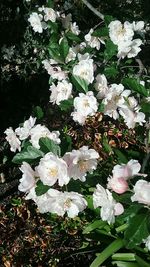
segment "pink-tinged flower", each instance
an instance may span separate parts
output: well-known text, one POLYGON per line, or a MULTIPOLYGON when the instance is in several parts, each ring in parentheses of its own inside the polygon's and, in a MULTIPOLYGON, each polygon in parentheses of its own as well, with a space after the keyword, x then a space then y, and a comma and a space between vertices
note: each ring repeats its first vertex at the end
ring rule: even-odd
POLYGON ((20 181, 20 183, 18 187, 18 189, 22 192, 26 192, 31 191, 29 190, 35 186, 35 180, 36 174, 35 172, 27 162, 23 162, 23 163, 20 168, 21 172, 23 173, 22 178, 18 181, 20 181))
POLYGON ((60 158, 52 153, 53 152, 48 152, 50 153, 45 154, 45 156, 41 159, 39 164, 36 168, 36 170, 40 179, 43 183, 43 184, 51 186, 55 184, 58 181, 59 186, 62 186, 68 184, 70 179, 68 175, 67 166, 66 162, 61 158, 60 158))
POLYGON ((150 205, 150 182, 148 182, 144 180, 141 180, 137 181, 133 189, 134 193, 134 194, 131 198, 132 202, 136 201, 143 204, 148 205, 150 205))
POLYGON ((127 181, 122 177, 118 178, 109 177, 111 178, 108 178, 108 182, 107 187, 111 189, 113 190, 111 191, 117 192, 115 193, 121 194, 127 191, 128 189, 128 185, 127 181))
POLYGON ((49 212, 54 213, 60 216, 64 216, 66 212, 68 216, 68 217, 73 218, 78 215, 78 213, 82 211, 86 208, 87 204, 86 200, 84 199, 82 195, 75 192, 61 192, 57 190, 53 189, 49 189, 46 193, 40 196, 36 196, 35 190, 33 187, 30 192, 26 197, 26 199, 30 199, 34 200, 37 205, 40 212, 40 213, 44 213, 49 212))
POLYGON ((125 180, 129 180, 128 179, 133 177, 134 176, 138 175, 139 171, 140 171, 141 167, 140 163, 136 160, 131 159, 127 164, 115 165, 112 171, 113 175, 113 178, 124 178, 125 180))
POLYGON ((63 158, 67 164, 69 177, 74 179, 74 180, 78 179, 84 182, 86 179, 87 172, 92 173, 97 167, 97 159, 99 158, 99 154, 93 149, 89 149, 87 146, 83 146, 78 150, 74 150, 71 152, 67 152, 64 156, 63 158))
POLYGON ((10 146, 10 149, 12 152, 16 152, 16 150, 20 151, 21 149, 21 143, 17 136, 16 137, 16 133, 13 131, 12 127, 10 127, 6 129, 4 133, 6 134, 6 139, 8 142, 10 146))
POLYGON ((93 196, 93 202, 94 208, 101 207, 100 215, 103 221, 107 221, 109 225, 115 222, 115 216, 117 216, 123 213, 124 211, 124 209, 121 203, 117 203, 115 199, 113 198, 112 194, 109 190, 104 188, 99 184, 97 184, 93 196))

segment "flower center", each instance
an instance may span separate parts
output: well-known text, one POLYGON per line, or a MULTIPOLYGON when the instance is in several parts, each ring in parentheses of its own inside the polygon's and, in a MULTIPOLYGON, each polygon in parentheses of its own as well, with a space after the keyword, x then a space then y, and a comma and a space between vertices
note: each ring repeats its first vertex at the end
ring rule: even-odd
POLYGON ((71 199, 68 198, 64 203, 64 209, 66 209, 70 208, 72 202, 71 199))
POLYGON ((50 168, 49 172, 50 176, 55 177, 58 175, 58 170, 55 168, 50 168))
POLYGON ((88 100, 86 98, 83 102, 83 106, 85 107, 89 107, 90 106, 88 100))
POLYGON ((84 160, 81 160, 78 162, 80 171, 85 172, 88 170, 88 162, 84 160))

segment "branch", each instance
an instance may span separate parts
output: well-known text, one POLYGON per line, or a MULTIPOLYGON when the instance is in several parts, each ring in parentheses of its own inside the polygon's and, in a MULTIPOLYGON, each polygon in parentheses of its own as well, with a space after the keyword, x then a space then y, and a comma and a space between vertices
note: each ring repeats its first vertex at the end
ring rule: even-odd
POLYGON ((138 58, 137 58, 134 60, 138 63, 139 67, 139 71, 138 76, 141 76, 144 71, 147 75, 147 71, 141 60, 138 58))
POLYGON ((104 15, 98 11, 86 0, 81 0, 92 12, 102 20, 104 20, 104 15))

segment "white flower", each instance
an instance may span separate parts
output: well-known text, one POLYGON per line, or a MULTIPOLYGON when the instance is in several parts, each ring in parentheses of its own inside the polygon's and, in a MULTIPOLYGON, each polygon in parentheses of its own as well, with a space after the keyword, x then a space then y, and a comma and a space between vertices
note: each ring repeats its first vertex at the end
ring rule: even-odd
POLYGON ((106 190, 99 184, 97 184, 95 191, 93 195, 93 202, 94 208, 101 207, 101 210, 100 215, 103 221, 107 221, 110 225, 111 224, 115 222, 115 216, 122 214, 124 211, 124 210, 123 206, 119 203, 118 204, 112 196, 112 194, 107 188, 106 190))
POLYGON ((144 180, 140 179, 142 180, 138 180, 135 185, 133 189, 134 193, 134 194, 131 198, 132 202, 137 201, 140 203, 147 205, 150 205, 150 182, 148 182, 144 180))
POLYGON ((95 88, 98 92, 97 97, 98 99, 102 99, 106 97, 108 93, 109 88, 108 90, 108 88, 106 76, 104 74, 100 75, 102 74, 98 74, 96 77, 96 82, 94 86, 95 88))
POLYGON ((32 14, 31 12, 30 18, 29 16, 28 20, 30 23, 34 31, 37 32, 41 33, 43 32, 42 21, 41 23, 42 17, 42 16, 35 12, 33 12, 32 14))
POLYGON ((46 8, 48 7, 44 8, 44 14, 45 12, 44 19, 45 21, 49 21, 50 19, 50 21, 55 22, 56 20, 56 16, 57 18, 55 11, 51 8, 46 8))
POLYGON ((101 43, 105 44, 106 43, 102 40, 103 39, 95 36, 92 36, 92 33, 95 31, 92 29, 90 29, 89 33, 84 36, 86 37, 84 37, 87 43, 90 47, 95 48, 98 50, 100 49, 100 43, 101 43))
POLYGON ((141 167, 140 163, 136 160, 131 159, 127 164, 115 165, 112 171, 113 175, 113 177, 118 178, 122 177, 126 180, 127 180, 132 177, 138 175, 139 171, 140 171, 141 167))
POLYGON ((53 152, 49 152, 41 159, 39 164, 36 168, 36 170, 40 178, 40 179, 43 183, 43 184, 51 186, 55 184, 58 181, 59 186, 62 186, 68 183, 70 179, 67 172, 67 165, 65 161, 52 153, 53 152))
POLYGON ((124 42, 120 42, 118 45, 118 52, 117 57, 120 58, 125 58, 127 56, 129 58, 135 57, 141 50, 140 45, 141 47, 142 41, 141 39, 135 39, 130 41, 124 42))
POLYGON ((146 248, 150 251, 150 235, 144 240, 143 241, 145 244, 146 248))
POLYGON ((73 218, 78 215, 78 213, 82 211, 86 208, 87 204, 86 200, 84 199, 82 195, 75 192, 64 192, 64 193, 54 189, 50 189, 44 194, 40 196, 36 196, 35 189, 31 189, 30 193, 27 195, 26 199, 33 199, 37 205, 40 212, 40 213, 44 213, 49 212, 54 213, 60 216, 65 216, 63 215, 67 212, 68 217, 73 218))
POLYGON ((125 122, 129 129, 130 128, 134 128, 137 122, 138 123, 142 126, 145 121, 145 114, 143 112, 139 112, 140 108, 137 101, 134 97, 128 97, 127 102, 125 106, 120 107, 119 111, 120 115, 124 118, 125 122))
POLYGON ((70 23, 70 29, 73 34, 78 35, 80 34, 80 31, 78 25, 77 26, 76 22, 72 23, 70 23))
POLYGON ((88 91, 86 94, 80 93, 79 92, 79 97, 76 97, 74 100, 74 105, 75 111, 71 113, 71 115, 75 121, 78 121, 81 125, 83 121, 83 125, 85 121, 87 116, 93 116, 96 112, 98 108, 98 104, 97 100, 94 96, 93 92, 92 91, 88 91))
POLYGON ((65 60, 66 64, 67 63, 75 59, 76 57, 76 48, 74 47, 70 47, 69 50, 68 54, 65 60))
POLYGON ((63 158, 66 162, 68 166, 68 171, 69 177, 75 179, 73 180, 80 179, 83 183, 86 179, 87 172, 92 173, 97 167, 97 159, 99 158, 99 154, 93 149, 88 149, 88 147, 87 146, 83 146, 78 150, 74 150, 71 152, 67 152, 64 156, 63 158))
POLYGON ((65 80, 67 77, 67 76, 66 72, 62 70, 59 66, 55 65, 57 66, 52 66, 51 64, 58 64, 55 61, 52 63, 52 60, 43 60, 42 63, 44 64, 44 68, 46 69, 48 73, 52 78, 53 79, 61 80, 65 80))
POLYGON ((65 80, 62 80, 60 83, 59 81, 56 87, 55 84, 51 84, 53 85, 50 87, 51 94, 50 98, 50 102, 54 103, 53 104, 57 103, 55 104, 59 105, 61 101, 66 100, 72 97, 72 84, 65 80))
POLYGON ((28 192, 31 188, 35 186, 35 178, 36 174, 31 167, 27 162, 23 162, 23 163, 20 168, 21 172, 23 173, 22 178, 18 181, 20 181, 20 183, 18 187, 18 189, 22 192, 28 192))
POLYGON ((114 118, 114 119, 118 119, 119 115, 118 110, 116 110, 120 107, 124 107, 125 105, 125 100, 124 98, 129 96, 129 95, 131 91, 129 90, 124 90, 124 86, 122 84, 116 85, 118 84, 112 84, 109 88, 107 96, 104 98, 102 102, 105 106, 104 110, 104 114, 114 118))
POLYGON ((134 33, 133 29, 132 24, 130 24, 127 20, 123 25, 120 21, 116 20, 114 21, 112 21, 108 26, 109 30, 109 34, 110 38, 114 44, 118 45, 120 42, 131 41, 133 37, 134 33))
POLYGON ((80 78, 85 80, 88 84, 92 83, 94 79, 94 71, 93 60, 91 59, 82 59, 84 60, 80 60, 80 62, 76 65, 73 67, 73 75, 79 76, 80 78))
POLYGON ((31 116, 30 117, 30 118, 23 123, 23 127, 18 127, 15 131, 17 135, 18 135, 20 140, 24 140, 29 137, 30 133, 30 131, 33 127, 36 121, 36 118, 35 118, 31 116))
POLYGON ((144 32, 144 21, 139 21, 137 22, 133 21, 132 26, 134 31, 140 32, 144 32))
POLYGON ((8 142, 10 146, 10 150, 13 152, 16 152, 16 150, 19 150, 20 152, 21 148, 21 143, 17 136, 16 137, 16 133, 13 131, 12 127, 10 127, 6 129, 4 133, 6 134, 6 139, 8 142))
POLYGON ((47 137, 52 140, 57 144, 61 143, 60 142, 59 135, 60 135, 59 131, 52 131, 51 133, 47 127, 43 125, 37 124, 36 126, 31 129, 30 133, 31 137, 30 141, 34 147, 36 147, 38 149, 40 148, 39 143, 39 139, 42 137, 47 137))

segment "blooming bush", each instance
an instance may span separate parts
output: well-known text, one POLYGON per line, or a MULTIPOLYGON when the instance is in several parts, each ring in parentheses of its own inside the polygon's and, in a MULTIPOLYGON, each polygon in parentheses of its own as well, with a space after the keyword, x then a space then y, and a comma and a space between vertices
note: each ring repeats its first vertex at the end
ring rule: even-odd
MULTIPOLYGON (((28 21, 34 33, 34 38, 45 34, 49 35, 49 42, 42 43, 44 51, 43 58, 37 58, 49 75, 49 88, 50 92, 49 101, 51 109, 55 108, 59 114, 63 113, 64 125, 58 129, 53 129, 43 122, 52 120, 38 114, 36 119, 33 115, 14 131, 11 127, 5 130, 6 139, 9 143, 11 152, 19 151, 13 158, 13 163, 21 164, 20 170, 22 175, 18 189, 26 194, 25 198, 33 200, 41 213, 51 212, 61 216, 66 216, 74 218, 84 212, 85 216, 92 211, 93 217, 92 222, 86 226, 83 232, 87 237, 92 232, 101 236, 105 235, 114 239, 105 250, 98 255, 90 267, 100 266, 106 259, 114 254, 112 260, 117 266, 126 266, 123 260, 126 255, 126 260, 130 262, 130 257, 123 253, 119 253, 120 257, 115 254, 120 248, 138 250, 143 253, 145 259, 141 259, 137 252, 134 259, 139 265, 148 266, 146 260, 149 248, 150 224, 150 190, 149 171, 147 167, 149 156, 149 136, 150 90, 148 90, 148 81, 145 76, 144 81, 138 72, 132 66, 144 44, 145 25, 143 21, 131 22, 125 21, 124 23, 110 16, 104 16, 103 25, 89 30, 86 35, 81 32, 76 22, 73 21, 71 14, 65 14, 60 10, 56 10, 52 2, 48 1, 47 6, 37 7, 29 15, 28 21), (76 128, 76 136, 70 137, 76 128), (43 124, 35 123, 40 119, 43 124), (77 135, 80 128, 81 136, 77 135), (118 260, 122 260, 122 265, 118 260)), ((100 237, 99 242, 103 245, 100 237)))

